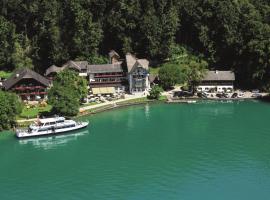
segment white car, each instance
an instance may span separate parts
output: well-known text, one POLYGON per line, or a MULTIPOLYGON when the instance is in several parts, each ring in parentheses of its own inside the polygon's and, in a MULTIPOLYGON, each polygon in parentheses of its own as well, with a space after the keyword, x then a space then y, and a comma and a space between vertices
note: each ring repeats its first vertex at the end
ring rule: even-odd
POLYGON ((244 97, 244 93, 240 92, 239 94, 238 92, 238 97, 240 98, 244 97))

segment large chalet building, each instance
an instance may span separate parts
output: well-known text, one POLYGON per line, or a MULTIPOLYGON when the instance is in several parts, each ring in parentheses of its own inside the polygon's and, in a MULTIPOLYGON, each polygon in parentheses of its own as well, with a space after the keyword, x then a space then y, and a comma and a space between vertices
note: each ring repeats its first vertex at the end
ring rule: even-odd
POLYGON ((121 60, 121 57, 113 50, 109 52, 109 64, 90 64, 86 61, 69 61, 60 67, 53 65, 48 68, 43 76, 29 69, 25 68, 17 70, 13 73, 13 75, 2 83, 2 89, 13 92, 19 95, 22 100, 38 100, 47 98, 47 89, 52 85, 52 81, 56 74, 66 69, 76 70, 80 76, 85 77, 88 81, 90 92, 95 95, 102 95, 127 92, 132 94, 137 93, 145 93, 150 89, 149 72, 149 61, 145 59, 139 59, 130 53, 126 54, 125 59, 121 60))
POLYGON ((149 72, 149 61, 145 59, 138 59, 134 56, 132 54, 128 53, 127 55, 126 53, 126 61, 128 73, 129 91, 131 94, 139 92, 145 92, 149 90, 150 89, 149 72))
POLYGON ((213 71, 208 71, 200 82, 196 83, 196 91, 199 92, 207 92, 211 91, 218 92, 229 92, 234 90, 234 86, 235 76, 234 72, 230 71, 220 71, 217 70, 213 71))
POLYGON ((69 61, 61 67, 58 67, 54 65, 48 68, 45 74, 51 80, 55 74, 65 69, 72 69, 79 72, 79 75, 87 78, 89 82, 89 87, 93 94, 108 94, 117 93, 128 92, 132 94, 137 93, 142 93, 146 92, 150 89, 149 74, 149 61, 145 59, 137 59, 133 54, 127 53, 124 60, 122 60, 118 53, 113 50, 109 52, 109 64, 88 64, 87 61, 69 61))
POLYGON ((22 100, 35 100, 46 99, 47 95, 47 89, 50 87, 51 81, 37 73, 29 69, 25 68, 23 68, 15 71, 12 76, 5 81, 3 83, 3 89, 7 91, 11 91, 15 93, 19 96, 20 96, 22 100))

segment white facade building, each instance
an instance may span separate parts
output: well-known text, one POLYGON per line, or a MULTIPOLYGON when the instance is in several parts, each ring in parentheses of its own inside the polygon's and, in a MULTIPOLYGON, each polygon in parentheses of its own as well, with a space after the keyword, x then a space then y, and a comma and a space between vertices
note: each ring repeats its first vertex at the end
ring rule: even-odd
POLYGON ((149 61, 145 59, 138 59, 134 56, 128 53, 127 55, 126 53, 126 61, 128 73, 129 91, 132 94, 137 93, 141 93, 148 92, 150 88, 149 73, 149 61))
POLYGON ((211 91, 220 93, 223 92, 231 92, 234 90, 234 86, 235 76, 234 72, 230 71, 219 71, 215 70, 217 71, 208 71, 205 76, 196 86, 196 91, 199 92, 209 92, 211 91))

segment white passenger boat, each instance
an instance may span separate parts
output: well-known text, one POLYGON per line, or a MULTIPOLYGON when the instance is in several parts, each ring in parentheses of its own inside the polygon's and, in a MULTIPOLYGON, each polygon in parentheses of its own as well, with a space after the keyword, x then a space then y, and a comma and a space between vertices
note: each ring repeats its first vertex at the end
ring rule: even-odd
POLYGON ((38 119, 35 123, 30 125, 27 130, 17 129, 16 132, 16 136, 19 138, 35 137, 38 136, 53 135, 63 133, 75 130, 81 129, 88 126, 89 122, 77 122, 73 120, 67 120, 63 117, 56 117, 52 118, 38 119))

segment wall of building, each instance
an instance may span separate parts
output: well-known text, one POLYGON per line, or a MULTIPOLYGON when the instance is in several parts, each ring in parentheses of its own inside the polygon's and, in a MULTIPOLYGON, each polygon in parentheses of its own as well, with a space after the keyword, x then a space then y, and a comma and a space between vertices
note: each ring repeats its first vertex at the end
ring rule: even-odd
POLYGON ((211 90, 212 89, 213 89, 217 92, 224 92, 230 90, 234 91, 232 90, 234 89, 233 85, 200 85, 196 86, 197 93, 198 92, 207 92, 211 90))
POLYGON ((22 100, 33 100, 46 99, 47 97, 47 87, 43 85, 34 79, 23 79, 17 83, 11 88, 8 90, 14 92, 21 97, 22 100))
POLYGON ((150 88, 149 76, 148 71, 143 68, 140 67, 136 69, 131 73, 130 73, 128 77, 129 83, 129 89, 130 93, 139 93, 148 91, 150 88))

